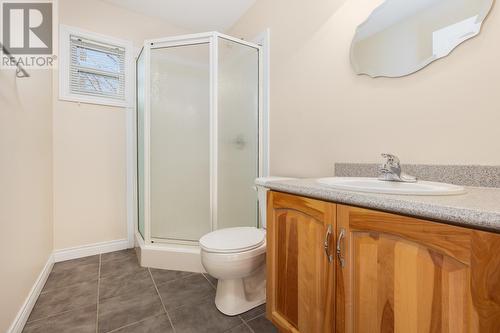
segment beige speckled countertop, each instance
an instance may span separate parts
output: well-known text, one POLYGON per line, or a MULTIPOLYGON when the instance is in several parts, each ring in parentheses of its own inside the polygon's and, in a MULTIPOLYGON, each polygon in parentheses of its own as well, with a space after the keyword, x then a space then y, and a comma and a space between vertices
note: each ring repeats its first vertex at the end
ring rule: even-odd
POLYGON ((447 223, 496 232, 500 234, 500 188, 466 187, 467 194, 448 196, 420 196, 394 195, 345 191, 333 189, 319 183, 315 179, 271 180, 263 179, 256 179, 256 184, 278 191, 344 204, 368 208, 405 215, 440 221, 447 223))

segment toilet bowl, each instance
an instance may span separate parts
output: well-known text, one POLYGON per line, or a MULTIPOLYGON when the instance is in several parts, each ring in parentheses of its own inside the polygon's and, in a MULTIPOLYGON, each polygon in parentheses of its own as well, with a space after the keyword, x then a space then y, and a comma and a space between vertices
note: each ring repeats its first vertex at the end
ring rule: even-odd
MULTIPOLYGON (((260 216, 260 224, 262 228, 248 227, 227 228, 214 231, 205 235, 200 239, 201 257, 202 265, 210 275, 218 279, 215 301, 216 307, 223 313, 231 316, 240 314, 266 302, 266 234, 265 230, 266 224, 266 206, 267 188, 257 186, 260 216)), ((287 178, 272 177, 267 180, 282 180, 287 178)))

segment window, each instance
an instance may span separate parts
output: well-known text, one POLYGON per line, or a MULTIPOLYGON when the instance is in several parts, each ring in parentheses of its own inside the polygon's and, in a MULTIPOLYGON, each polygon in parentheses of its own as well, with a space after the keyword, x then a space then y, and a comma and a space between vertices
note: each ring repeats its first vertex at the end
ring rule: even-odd
POLYGON ((72 101, 118 106, 130 106, 132 94, 130 87, 132 81, 130 77, 131 67, 131 43, 96 34, 85 32, 72 28, 61 26, 60 40, 60 99, 72 101))

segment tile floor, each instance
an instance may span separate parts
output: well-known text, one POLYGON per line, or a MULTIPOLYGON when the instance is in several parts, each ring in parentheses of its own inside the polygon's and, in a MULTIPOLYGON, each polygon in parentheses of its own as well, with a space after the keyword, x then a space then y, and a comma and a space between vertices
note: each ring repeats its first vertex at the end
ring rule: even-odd
POLYGON ((92 332, 103 333, 107 332, 128 333, 165 332, 188 333, 260 333, 277 332, 275 327, 264 317, 265 306, 261 306, 239 316, 231 317, 224 315, 217 310, 214 304, 216 280, 207 275, 176 271, 143 268, 139 266, 134 250, 125 250, 55 264, 51 273, 23 331, 27 333, 57 333, 61 332, 82 333, 92 332))

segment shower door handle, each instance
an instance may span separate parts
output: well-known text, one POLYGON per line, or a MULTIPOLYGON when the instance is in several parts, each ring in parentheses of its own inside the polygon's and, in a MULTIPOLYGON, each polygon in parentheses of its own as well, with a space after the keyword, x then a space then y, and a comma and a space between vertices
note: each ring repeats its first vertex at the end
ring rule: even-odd
POLYGON ((331 254, 330 247, 330 240, 332 233, 332 226, 330 223, 327 228, 327 229, 324 242, 323 245, 325 252, 329 262, 330 264, 333 260, 333 255, 331 254))
POLYGON ((238 135, 233 141, 232 143, 235 145, 238 150, 241 150, 245 148, 247 144, 247 143, 243 135, 238 135))

